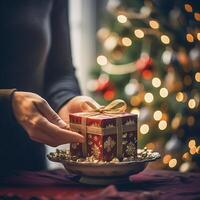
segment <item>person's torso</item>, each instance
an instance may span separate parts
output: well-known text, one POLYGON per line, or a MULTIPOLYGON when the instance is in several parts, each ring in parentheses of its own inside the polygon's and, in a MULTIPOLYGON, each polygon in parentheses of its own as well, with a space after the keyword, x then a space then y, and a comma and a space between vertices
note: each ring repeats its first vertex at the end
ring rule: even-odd
POLYGON ((18 1, 2 0, 0 3, 0 88, 16 88, 20 90, 28 91, 32 91, 40 93, 42 85, 45 64, 47 58, 51 43, 50 24, 50 18, 53 0, 24 0, 18 1))

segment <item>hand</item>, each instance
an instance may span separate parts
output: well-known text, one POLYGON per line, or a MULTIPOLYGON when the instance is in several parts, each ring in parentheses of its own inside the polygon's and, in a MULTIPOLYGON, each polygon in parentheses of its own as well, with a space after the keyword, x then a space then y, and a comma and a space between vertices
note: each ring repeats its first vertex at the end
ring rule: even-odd
POLYGON ((13 95, 12 103, 14 114, 17 120, 27 132, 29 136, 32 140, 46 144, 54 147, 62 144, 74 142, 84 142, 84 137, 77 133, 66 129, 67 125, 53 110, 46 101, 38 95, 33 93, 16 91, 13 95))
POLYGON ((87 111, 91 110, 91 108, 86 104, 83 103, 86 102, 90 102, 98 107, 100 107, 100 106, 95 100, 90 97, 86 96, 77 96, 73 98, 70 101, 62 107, 61 108, 58 113, 61 118, 66 122, 69 123, 69 113, 73 113, 87 111))

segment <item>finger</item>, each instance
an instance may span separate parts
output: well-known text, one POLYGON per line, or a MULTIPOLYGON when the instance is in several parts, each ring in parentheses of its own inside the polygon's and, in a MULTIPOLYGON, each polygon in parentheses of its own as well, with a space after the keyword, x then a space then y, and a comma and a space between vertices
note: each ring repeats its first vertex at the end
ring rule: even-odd
POLYGON ((46 101, 47 100, 43 100, 43 101, 39 103, 35 103, 35 105, 39 112, 45 117, 52 123, 60 127, 61 128, 66 128, 67 126, 67 125, 59 116, 49 105, 46 101))
POLYGON ((43 117, 38 121, 37 129, 50 137, 53 141, 57 141, 60 144, 62 144, 75 142, 79 142, 81 143, 85 141, 85 138, 83 136, 76 132, 64 129, 59 127, 54 124, 53 124, 43 117))

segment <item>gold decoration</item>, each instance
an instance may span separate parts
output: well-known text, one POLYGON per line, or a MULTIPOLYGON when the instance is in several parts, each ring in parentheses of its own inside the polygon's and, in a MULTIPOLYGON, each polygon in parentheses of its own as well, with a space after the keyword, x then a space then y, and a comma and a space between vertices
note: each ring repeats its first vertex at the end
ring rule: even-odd
POLYGON ((127 146, 126 152, 128 156, 133 156, 135 154, 136 150, 136 147, 135 146, 131 141, 127 146))
POLYGON ((115 145, 117 143, 109 136, 105 142, 104 143, 104 149, 108 150, 106 151, 109 152, 110 152, 115 145))
POLYGON ((95 158, 98 159, 100 154, 100 150, 98 146, 95 144, 94 145, 92 148, 92 153, 95 158))

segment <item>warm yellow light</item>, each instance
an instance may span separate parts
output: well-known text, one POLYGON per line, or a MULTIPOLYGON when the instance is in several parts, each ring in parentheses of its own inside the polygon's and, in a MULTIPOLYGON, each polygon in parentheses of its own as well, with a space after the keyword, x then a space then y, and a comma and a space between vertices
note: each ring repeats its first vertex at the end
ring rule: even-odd
POLYGON ((200 82, 200 72, 197 72, 195 75, 195 80, 198 82, 200 82))
POLYGON ((160 110, 156 110, 158 111, 155 111, 153 116, 156 121, 157 121, 161 120, 162 116, 162 112, 160 110))
POLYGON ((182 159, 186 161, 190 160, 191 157, 189 153, 187 152, 183 154, 182 159))
POLYGON ((197 38, 200 42, 200 33, 197 33, 197 38))
POLYGON ((166 35, 162 35, 161 38, 161 42, 165 44, 169 44, 170 42, 170 38, 166 35))
POLYGON ((189 141, 188 146, 190 149, 196 146, 196 141, 193 139, 189 141))
POLYGON ((158 22, 154 20, 150 20, 149 23, 150 27, 154 29, 158 29, 159 27, 159 23, 158 22))
POLYGON ((173 129, 177 129, 180 125, 181 121, 182 118, 180 114, 177 114, 173 119, 171 123, 171 125, 173 129))
POLYGON ((131 39, 127 37, 123 37, 122 39, 122 43, 124 46, 128 46, 127 47, 132 45, 132 43, 131 39))
POLYGON ((149 131, 149 125, 145 124, 143 124, 142 126, 141 124, 140 130, 141 134, 147 134, 149 131))
POLYGON ((188 106, 190 109, 194 109, 196 105, 196 103, 194 99, 190 99, 188 102, 188 106))
POLYGON ((181 164, 180 169, 179 167, 180 172, 184 173, 188 171, 189 171, 190 167, 190 166, 189 162, 184 162, 186 163, 181 164))
POLYGON ((196 153, 196 147, 195 146, 190 149, 190 154, 193 155, 196 153))
POLYGON ((161 85, 161 80, 159 78, 155 77, 152 79, 152 85, 156 88, 160 87, 161 85))
POLYGON ((184 98, 184 94, 182 92, 178 92, 176 95, 176 99, 178 102, 182 102, 184 98))
POLYGON ((193 116, 189 116, 187 119, 187 123, 189 126, 193 126, 195 122, 195 118, 193 116))
POLYGON ((177 164, 177 160, 175 159, 171 159, 169 162, 169 166, 170 168, 174 168, 177 164))
POLYGON ((144 36, 144 32, 140 29, 136 29, 134 32, 135 36, 138 38, 143 38, 144 36))
POLYGON ((188 42, 192 43, 194 40, 194 38, 192 34, 188 33, 187 35, 186 33, 186 38, 188 42))
POLYGON ((107 64, 107 62, 108 62, 106 57, 102 55, 99 55, 97 58, 97 63, 102 66, 107 64))
POLYGON ((199 154, 200 154, 200 147, 199 145, 196 149, 196 153, 199 154))
POLYGON ((172 157, 171 155, 167 154, 163 157, 163 162, 164 164, 168 164, 172 157))
POLYGON ((161 130, 163 130, 167 128, 167 122, 165 120, 161 120, 158 125, 158 128, 161 130))
POLYGON ((200 21, 200 13, 195 12, 194 15, 194 17, 196 21, 200 21))
POLYGON ((130 99, 130 102, 133 107, 134 106, 140 106, 138 105, 142 102, 142 98, 138 95, 133 97, 130 99))
POLYGON ((106 38, 104 42, 104 47, 108 50, 112 50, 117 46, 118 40, 118 36, 113 34, 114 35, 112 35, 108 37, 107 36, 107 40, 106 38))
POLYGON ((140 110, 137 108, 133 108, 131 111, 132 115, 133 114, 139 115, 140 114, 140 110))
POLYGON ((153 94, 151 93, 146 93, 144 97, 144 99, 147 103, 151 103, 154 99, 153 94))
POLYGON ((164 98, 168 96, 168 90, 165 88, 161 88, 160 91, 160 96, 164 98))
POLYGON ((184 7, 187 12, 193 12, 193 9, 191 5, 189 4, 185 4, 184 7))
POLYGON ((127 21, 127 17, 124 15, 119 15, 117 18, 118 22, 122 23, 126 23, 127 21))
POLYGON ((144 146, 147 147, 147 149, 153 150, 154 148, 155 150, 155 144, 153 143, 149 143, 144 146))

